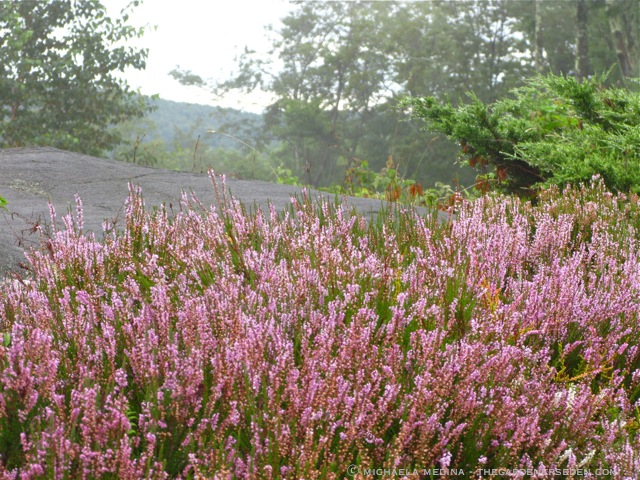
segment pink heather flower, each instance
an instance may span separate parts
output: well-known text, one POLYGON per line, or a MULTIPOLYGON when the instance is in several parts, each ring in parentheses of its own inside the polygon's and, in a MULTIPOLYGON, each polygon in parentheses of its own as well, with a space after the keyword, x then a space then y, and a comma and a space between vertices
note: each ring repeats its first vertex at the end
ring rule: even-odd
MULTIPOLYGON (((373 467, 403 466, 461 468, 546 465, 615 468, 620 479, 640 472, 639 438, 631 427, 636 418, 639 350, 640 270, 634 200, 609 195, 596 183, 560 194, 542 193, 537 206, 509 198, 487 197, 460 205, 458 219, 444 226, 408 212, 406 231, 395 228, 396 212, 377 231, 343 208, 333 213, 327 203, 316 208, 305 199, 293 201, 294 212, 279 217, 274 209, 251 216, 221 191, 218 205, 207 209, 185 195, 180 212, 145 212, 139 189, 131 186, 123 234, 109 233, 103 243, 73 230, 82 227, 81 202, 76 222, 65 216, 66 231, 57 231, 48 250, 30 252, 34 278, 0 287, 0 421, 29 420, 29 431, 21 431, 20 472, 36 472, 35 466, 76 476, 134 478, 320 477, 341 476, 355 457, 373 467)), ((19 474, 0 470, 0 478, 19 474)))
POLYGON ((440 464, 442 469, 447 469, 449 468, 451 464, 451 460, 452 456, 450 452, 446 451, 441 457, 439 461, 440 464))

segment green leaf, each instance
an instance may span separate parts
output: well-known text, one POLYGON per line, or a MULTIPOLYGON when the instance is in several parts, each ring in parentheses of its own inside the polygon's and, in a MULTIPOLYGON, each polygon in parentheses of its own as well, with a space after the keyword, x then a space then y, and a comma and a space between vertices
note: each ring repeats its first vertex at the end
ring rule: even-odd
POLYGON ((146 100, 131 90, 118 74, 127 68, 144 69, 148 51, 126 46, 126 40, 143 35, 144 29, 135 29, 127 25, 124 18, 115 23, 107 16, 106 8, 97 0, 80 0, 72 2, 3 2, 0 11, 0 28, 7 42, 0 42, 0 56, 3 60, 0 72, 0 148, 33 145, 44 145, 101 156, 121 142, 120 132, 110 127, 130 118, 143 116, 149 109, 146 100))

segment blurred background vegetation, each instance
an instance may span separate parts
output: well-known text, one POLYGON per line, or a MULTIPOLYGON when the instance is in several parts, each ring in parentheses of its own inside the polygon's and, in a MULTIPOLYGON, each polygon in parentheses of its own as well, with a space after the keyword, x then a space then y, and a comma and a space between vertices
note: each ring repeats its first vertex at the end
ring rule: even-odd
MULTIPOLYGON (((110 112, 94 130, 72 126, 65 132, 47 136, 23 126, 38 125, 37 116, 47 112, 55 119, 48 93, 63 88, 65 75, 51 71, 40 91, 40 105, 34 100, 26 109, 16 105, 15 94, 21 92, 28 98, 30 68, 48 69, 33 36, 5 36, 22 25, 19 16, 34 17, 25 5, 45 9, 37 14, 47 20, 47 5, 68 4, 64 2, 19 2, 0 7, 0 30, 4 32, 0 52, 12 61, 1 67, 0 92, 4 120, 0 134, 0 146, 48 144, 137 163, 186 171, 205 171, 209 168, 242 178, 295 183, 363 195, 384 191, 390 199, 400 198, 400 186, 417 195, 430 188, 443 194, 474 187, 479 178, 461 150, 460 138, 442 135, 448 131, 435 125, 409 114, 410 103, 399 108, 401 99, 428 97, 456 108, 465 104, 467 92, 474 92, 475 101, 485 104, 496 102, 537 74, 551 74, 583 80, 608 71, 603 84, 637 92, 640 6, 636 0, 495 0, 435 1, 421 2, 299 2, 278 28, 270 29, 272 50, 266 57, 248 49, 237 58, 237 70, 223 83, 201 78, 197 72, 176 69, 170 74, 183 84, 210 91, 212 96, 258 89, 272 94, 275 100, 262 114, 173 102, 157 98, 136 98, 125 86, 99 85, 91 91, 70 92, 64 114, 89 124, 87 108, 73 110, 72 96, 99 97, 112 90, 110 112), (42 60, 39 68, 25 62, 25 54, 15 55, 15 48, 30 49, 42 60), (110 137, 106 141, 94 133, 101 128, 110 137), (8 132, 23 131, 21 138, 8 132)), ((58 63, 72 65, 87 47, 96 50, 109 37, 99 24, 94 35, 81 35, 68 49, 76 54, 60 58, 58 63)), ((144 68, 144 52, 119 53, 116 59, 138 68, 144 68)), ((123 19, 107 24, 123 36, 144 33, 127 29, 123 19)), ((59 21, 72 22, 88 13, 77 6, 59 21)), ((75 1, 74 5, 92 6, 94 19, 101 6, 98 0, 75 1)), ((107 53, 102 54, 112 62, 94 70, 98 79, 107 68, 120 68, 107 53)))

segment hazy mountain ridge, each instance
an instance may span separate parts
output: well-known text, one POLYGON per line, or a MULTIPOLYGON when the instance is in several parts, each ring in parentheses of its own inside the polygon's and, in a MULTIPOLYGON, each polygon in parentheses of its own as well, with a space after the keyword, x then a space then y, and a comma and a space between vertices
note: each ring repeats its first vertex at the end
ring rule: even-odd
POLYGON ((123 143, 107 155, 113 159, 144 165, 149 165, 179 171, 205 171, 210 168, 216 171, 242 178, 269 180, 274 180, 274 166, 269 161, 266 154, 257 143, 263 124, 263 115, 245 112, 235 109, 173 101, 159 98, 147 99, 154 110, 142 118, 132 119, 115 127, 123 138, 123 143))
POLYGON ((163 140, 169 149, 177 142, 183 143, 189 140, 195 142, 200 134, 200 143, 213 147, 232 148, 236 149, 242 146, 238 141, 224 135, 206 134, 207 130, 217 130, 235 136, 244 128, 260 128, 262 124, 262 115, 229 108, 173 101, 159 98, 151 100, 151 104, 158 107, 145 118, 152 122, 154 127, 147 134, 147 140, 163 140))

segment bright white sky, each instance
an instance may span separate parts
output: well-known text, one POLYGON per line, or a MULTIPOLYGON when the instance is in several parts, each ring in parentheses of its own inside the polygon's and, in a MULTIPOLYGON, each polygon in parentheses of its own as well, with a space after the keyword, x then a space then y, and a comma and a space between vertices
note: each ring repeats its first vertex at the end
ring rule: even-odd
MULTIPOLYGON (((269 103, 270 98, 260 95, 230 95, 221 101, 212 94, 196 87, 184 87, 167 74, 178 65, 183 69, 190 70, 204 79, 225 80, 230 77, 236 64, 234 58, 242 52, 246 46, 260 52, 268 50, 265 26, 271 24, 278 28, 280 20, 296 7, 285 0, 146 0, 131 13, 128 24, 136 27, 148 25, 158 27, 155 31, 149 29, 138 43, 142 47, 149 49, 146 71, 131 70, 125 76, 130 86, 135 89, 139 88, 143 94, 159 94, 161 98, 177 101, 205 104, 246 110, 260 113, 269 103)), ((131 0, 102 0, 112 18, 119 17, 121 9, 131 0)))

